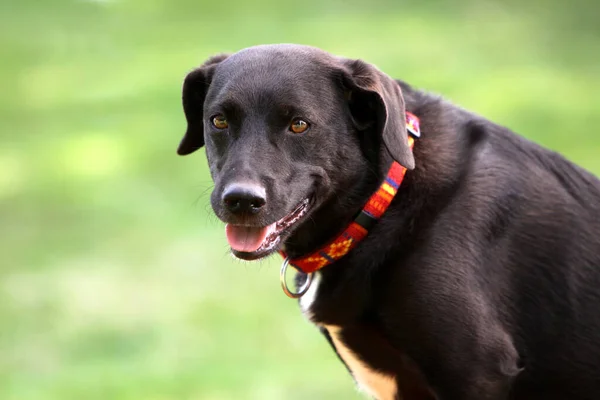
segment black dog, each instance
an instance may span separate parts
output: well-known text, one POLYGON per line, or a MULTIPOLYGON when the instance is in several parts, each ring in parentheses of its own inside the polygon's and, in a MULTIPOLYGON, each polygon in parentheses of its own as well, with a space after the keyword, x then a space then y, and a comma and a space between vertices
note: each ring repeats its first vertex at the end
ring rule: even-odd
POLYGON ((389 77, 365 62, 336 57, 315 48, 292 45, 255 46, 230 56, 215 56, 185 78, 182 101, 189 126, 177 152, 183 156, 205 146, 215 187, 210 201, 217 216, 227 223, 227 236, 234 255, 245 260, 257 259, 282 250, 292 259, 308 255, 334 238, 355 218, 372 194, 378 190, 394 160, 408 170, 395 198, 381 219, 371 227, 368 236, 344 257, 318 271, 308 293, 300 300, 304 313, 321 329, 362 388, 377 399, 560 400, 600 399, 600 180, 555 153, 542 148, 493 123, 389 77), (420 118, 422 135, 410 151, 404 115, 407 111, 420 118))

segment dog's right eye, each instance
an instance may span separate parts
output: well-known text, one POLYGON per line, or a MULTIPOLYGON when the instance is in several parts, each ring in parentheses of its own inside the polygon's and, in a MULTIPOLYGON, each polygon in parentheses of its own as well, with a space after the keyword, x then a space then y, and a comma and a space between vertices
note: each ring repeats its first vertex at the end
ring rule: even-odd
POLYGON ((299 134, 303 133, 307 130, 309 126, 307 122, 301 119, 294 119, 290 125, 289 130, 293 132, 294 133, 299 134))
POLYGON ((213 117, 212 117, 211 121, 213 126, 218 129, 223 130, 221 129, 225 129, 229 126, 228 125, 226 118, 222 115, 217 115, 213 117))

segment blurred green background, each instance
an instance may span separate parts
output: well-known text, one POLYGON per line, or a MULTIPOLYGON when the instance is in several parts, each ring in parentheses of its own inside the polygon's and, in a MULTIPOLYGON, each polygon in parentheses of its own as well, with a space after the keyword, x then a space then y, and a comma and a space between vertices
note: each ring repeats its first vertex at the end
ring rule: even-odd
POLYGON ((334 53, 369 60, 391 75, 440 94, 565 155, 595 173, 600 173, 600 31, 598 2, 518 1, 326 1, 279 2, 272 0, 239 1, 131 0, 0 0, 0 252, 0 400, 77 399, 359 399, 351 379, 319 333, 303 319, 295 303, 284 296, 278 284, 278 257, 254 264, 238 262, 228 255, 222 224, 213 217, 207 200, 211 187, 203 151, 182 159, 174 153, 185 127, 179 94, 185 73, 211 55, 263 43, 292 42, 316 45, 334 53))

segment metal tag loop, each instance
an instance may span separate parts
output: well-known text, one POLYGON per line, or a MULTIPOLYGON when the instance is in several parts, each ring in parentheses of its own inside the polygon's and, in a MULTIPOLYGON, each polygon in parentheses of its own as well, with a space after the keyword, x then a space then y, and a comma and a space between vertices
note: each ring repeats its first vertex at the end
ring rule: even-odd
POLYGON ((289 288, 286 281, 286 275, 287 269, 289 265, 289 258, 286 258, 282 264, 280 271, 280 280, 283 291, 288 297, 297 299, 303 296, 307 292, 310 287, 312 283, 313 277, 313 273, 308 273, 306 279, 304 283, 297 292, 292 292, 289 288))

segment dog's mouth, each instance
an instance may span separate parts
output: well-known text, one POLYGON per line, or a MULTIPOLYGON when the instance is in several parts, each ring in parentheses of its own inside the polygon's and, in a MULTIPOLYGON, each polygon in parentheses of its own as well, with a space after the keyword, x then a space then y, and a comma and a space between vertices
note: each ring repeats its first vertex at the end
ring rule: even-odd
POLYGON ((262 227, 258 227, 228 224, 226 226, 226 237, 234 255, 239 258, 246 260, 255 260, 266 256, 273 252, 281 242, 283 237, 290 233, 292 229, 303 217, 307 215, 312 203, 311 198, 306 198, 295 207, 289 214, 277 221, 269 225, 262 227))

